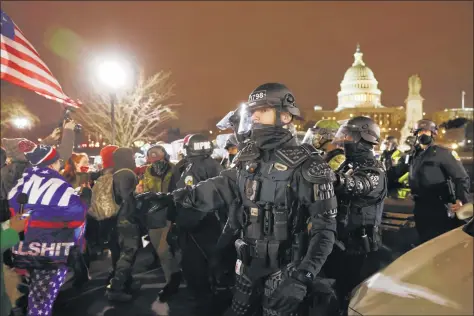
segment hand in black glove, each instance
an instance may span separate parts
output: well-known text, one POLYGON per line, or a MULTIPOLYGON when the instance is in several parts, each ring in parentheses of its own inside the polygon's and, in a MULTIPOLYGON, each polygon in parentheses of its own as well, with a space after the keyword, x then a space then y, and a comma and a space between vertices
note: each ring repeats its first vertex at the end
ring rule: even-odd
POLYGON ((139 213, 140 214, 144 214, 145 218, 145 223, 149 229, 152 228, 161 228, 166 227, 166 220, 174 221, 169 218, 175 216, 176 209, 172 194, 157 193, 147 192, 146 193, 138 194, 135 198, 137 202, 136 207, 139 213))
POLYGON ((283 281, 279 286, 272 294, 268 301, 268 307, 277 311, 281 313, 292 313, 297 311, 301 303, 306 296, 307 292, 307 284, 311 281, 304 275, 307 274, 303 271, 296 271, 288 278, 283 281))

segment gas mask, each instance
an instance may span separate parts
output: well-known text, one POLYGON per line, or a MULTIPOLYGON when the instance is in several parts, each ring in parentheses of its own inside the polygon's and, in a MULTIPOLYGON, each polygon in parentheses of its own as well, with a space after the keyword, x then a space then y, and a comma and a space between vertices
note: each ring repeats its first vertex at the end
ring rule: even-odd
POLYGON ((167 166, 167 162, 164 160, 159 160, 152 163, 152 168, 154 172, 157 176, 161 176, 166 172, 167 166))

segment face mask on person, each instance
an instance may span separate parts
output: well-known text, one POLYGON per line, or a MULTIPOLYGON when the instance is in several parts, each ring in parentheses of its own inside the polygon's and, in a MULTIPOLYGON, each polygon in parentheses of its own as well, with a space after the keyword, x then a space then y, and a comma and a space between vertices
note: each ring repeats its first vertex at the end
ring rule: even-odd
POLYGON ((372 155, 373 146, 368 143, 362 142, 363 141, 356 143, 349 142, 351 143, 344 143, 344 150, 346 157, 350 160, 355 160, 364 159, 372 155))
POLYGON ((85 173, 87 173, 89 170, 89 166, 81 166, 80 168, 80 172, 85 173))
POLYGON ((419 137, 419 143, 423 145, 427 145, 431 144, 433 140, 432 136, 431 136, 424 134, 419 137))
POLYGON ((159 160, 154 162, 153 161, 152 167, 153 171, 157 174, 155 175, 161 176, 163 175, 167 168, 167 162, 163 160, 159 160))

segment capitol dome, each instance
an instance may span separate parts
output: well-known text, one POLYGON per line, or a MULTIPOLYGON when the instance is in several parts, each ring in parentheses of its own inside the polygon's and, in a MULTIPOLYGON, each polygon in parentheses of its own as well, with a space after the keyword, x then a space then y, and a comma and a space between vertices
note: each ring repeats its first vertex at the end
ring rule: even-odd
POLYGON ((373 72, 365 63, 362 59, 363 55, 358 44, 356 51, 354 54, 354 61, 351 67, 346 72, 340 85, 341 89, 338 93, 338 105, 335 111, 339 111, 350 108, 378 108, 383 107, 381 104, 381 92, 378 88, 378 82, 375 77, 373 72))

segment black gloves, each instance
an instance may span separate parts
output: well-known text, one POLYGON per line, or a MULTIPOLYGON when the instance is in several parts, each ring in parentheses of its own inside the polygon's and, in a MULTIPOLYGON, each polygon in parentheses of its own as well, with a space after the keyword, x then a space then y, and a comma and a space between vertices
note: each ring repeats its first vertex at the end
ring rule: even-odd
POLYGON ((305 298, 307 294, 307 290, 311 283, 312 283, 313 277, 311 273, 300 270, 294 272, 290 277, 284 280, 272 294, 268 301, 268 308, 273 309, 281 313, 291 313, 297 311, 301 303, 305 298))
POLYGON ((139 214, 143 214, 144 218, 145 224, 148 229, 163 228, 167 226, 167 219, 173 222, 176 215, 176 207, 173 198, 172 194, 157 193, 147 192, 138 195, 135 197, 137 202, 136 207, 139 214))

